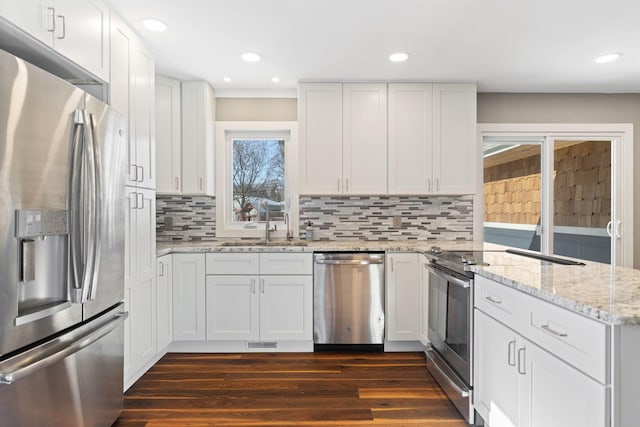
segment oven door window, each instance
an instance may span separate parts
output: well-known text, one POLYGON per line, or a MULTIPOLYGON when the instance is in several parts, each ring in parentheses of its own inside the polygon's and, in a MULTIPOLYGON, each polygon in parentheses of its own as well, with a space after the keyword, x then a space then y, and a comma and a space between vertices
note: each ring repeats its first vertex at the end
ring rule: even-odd
POLYGON ((448 347, 462 359, 466 362, 469 362, 469 346, 470 332, 469 313, 470 307, 469 288, 465 288, 449 282, 447 288, 448 297, 447 300, 447 308, 446 335, 445 342, 448 347))

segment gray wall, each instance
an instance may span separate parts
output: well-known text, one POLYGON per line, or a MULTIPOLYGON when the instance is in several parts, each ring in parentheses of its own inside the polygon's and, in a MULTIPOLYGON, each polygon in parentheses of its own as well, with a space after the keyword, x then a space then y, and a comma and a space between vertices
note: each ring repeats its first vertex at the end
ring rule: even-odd
POLYGON ((216 98, 216 121, 297 121, 297 99, 293 98, 216 98))
MULTIPOLYGON (((640 94, 553 94, 531 93, 479 93, 477 103, 478 109, 477 113, 478 123, 632 123, 634 127, 634 165, 640 165, 640 94)), ((636 219, 634 225, 634 268, 640 268, 640 167, 634 166, 634 215, 636 219)))

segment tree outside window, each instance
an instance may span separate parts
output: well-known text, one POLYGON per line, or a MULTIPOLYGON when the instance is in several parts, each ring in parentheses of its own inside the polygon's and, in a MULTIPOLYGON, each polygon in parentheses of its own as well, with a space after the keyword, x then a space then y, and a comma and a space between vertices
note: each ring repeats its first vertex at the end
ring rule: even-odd
POLYGON ((249 221, 265 221, 268 217, 269 221, 280 221, 284 220, 285 172, 285 153, 284 140, 260 140, 238 139, 233 141, 233 213, 232 217, 234 221, 244 222, 249 221))

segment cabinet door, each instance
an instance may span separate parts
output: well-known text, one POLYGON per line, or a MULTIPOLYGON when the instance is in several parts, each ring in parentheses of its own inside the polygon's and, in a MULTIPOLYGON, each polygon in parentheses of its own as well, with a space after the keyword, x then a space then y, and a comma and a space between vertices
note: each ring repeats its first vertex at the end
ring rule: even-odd
POLYGON ((206 194, 213 195, 213 166, 214 162, 213 143, 213 122, 215 118, 213 91, 208 83, 203 81, 196 81, 192 82, 182 82, 182 105, 182 191, 186 194, 206 194))
MULTIPOLYGON (((110 106, 115 109, 127 118, 127 133, 129 140, 133 137, 130 132, 130 98, 131 90, 130 60, 132 45, 134 42, 133 35, 127 26, 123 23, 121 19, 112 13, 111 22, 110 65, 110 83, 109 87, 110 91, 110 106)), ((129 174, 135 173, 135 171, 129 170, 129 174)))
POLYGON ((205 340, 205 330, 206 326, 205 311, 206 307, 205 296, 205 254, 173 254, 173 335, 175 341, 196 341, 205 340))
POLYGON ((342 84, 336 83, 307 83, 299 85, 298 102, 298 115, 300 147, 299 158, 299 194, 341 194, 343 186, 342 177, 343 111, 342 102, 342 84))
POLYGON ((389 194, 429 194, 432 190, 432 161, 433 139, 433 84, 389 84, 389 106, 388 121, 389 125, 388 158, 389 173, 388 178, 389 194))
POLYGON ((173 338, 172 329, 173 329, 172 310, 172 255, 166 255, 158 258, 156 270, 157 274, 156 289, 156 316, 157 346, 159 350, 165 349, 171 342, 173 338))
POLYGON ((433 128, 434 141, 433 158, 434 179, 432 192, 444 194, 471 194, 475 192, 476 170, 476 88, 474 84, 433 84, 434 115, 433 128))
POLYGON ((156 264, 155 213, 155 191, 136 189, 136 215, 135 240, 136 262, 135 266, 138 303, 134 309, 138 312, 137 321, 137 345, 141 364, 148 362, 155 355, 157 347, 156 340, 156 288, 155 283, 156 273, 155 268, 156 264))
POLYGON ((206 277, 207 340, 260 340, 260 326, 259 321, 260 313, 258 289, 258 276, 211 275, 206 277))
POLYGON ((55 0, 55 16, 54 49, 107 82, 109 81, 109 64, 108 60, 109 54, 109 11, 106 5, 100 0, 55 0))
POLYGON ((129 163, 135 165, 135 180, 138 187, 155 189, 155 136, 154 132, 155 126, 155 68, 153 59, 149 53, 137 43, 132 50, 132 71, 133 79, 131 104, 133 111, 133 118, 132 135, 134 139, 134 145, 129 149, 134 151, 130 155, 135 161, 129 163))
POLYGON ((260 276, 260 339, 264 341, 269 340, 312 340, 313 304, 313 297, 312 293, 313 285, 312 276, 260 276))
POLYGON ((156 148, 157 191, 163 193, 180 193, 181 183, 181 134, 180 85, 179 81, 157 75, 155 84, 156 148))
POLYGON ((521 379, 521 413, 519 427, 553 427, 576 426, 594 427, 609 425, 610 416, 609 399, 609 389, 532 343, 526 341, 518 350, 519 362, 523 365, 521 379))
POLYGON ((132 382, 128 380, 135 373, 136 369, 135 364, 137 360, 135 353, 136 353, 135 349, 137 338, 134 327, 137 323, 137 312, 132 308, 137 306, 137 293, 135 287, 127 286, 127 282, 125 279, 124 308, 129 314, 124 323, 124 354, 123 373, 125 388, 123 391, 126 391, 127 386, 126 385, 132 382))
POLYGON ((420 309, 421 305, 420 286, 420 271, 418 261, 418 254, 414 253, 387 254, 386 273, 387 282, 386 286, 387 290, 387 331, 386 338, 390 341, 416 341, 420 340, 421 322, 421 316, 420 309))
POLYGON ((419 259, 421 275, 421 318, 420 341, 425 347, 429 342, 428 336, 429 312, 429 271, 427 267, 427 258, 420 254, 419 259))
POLYGON ((22 0, 18 1, 12 0, 2 0, 0 3, 0 15, 24 31, 49 46, 52 46, 55 28, 54 15, 55 11, 53 3, 53 0, 22 0))
POLYGON ((517 334, 505 326, 478 310, 475 310, 474 331, 474 406, 488 424, 500 426, 517 426, 519 422, 519 376, 516 366, 516 354, 517 334))
POLYGON ((387 89, 386 84, 343 84, 343 175, 344 179, 343 194, 387 194, 387 89))

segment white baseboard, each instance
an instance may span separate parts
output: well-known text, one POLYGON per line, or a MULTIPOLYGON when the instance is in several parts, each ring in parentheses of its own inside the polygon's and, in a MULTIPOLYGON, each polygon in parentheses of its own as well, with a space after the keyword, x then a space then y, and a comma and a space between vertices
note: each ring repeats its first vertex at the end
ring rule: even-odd
POLYGON ((425 348, 420 341, 390 341, 384 340, 384 352, 411 352, 418 351, 422 352, 425 348))
POLYGON ((241 353, 264 352, 313 352, 314 348, 313 341, 287 341, 265 342, 231 341, 173 341, 168 348, 168 352, 218 353, 241 353))

